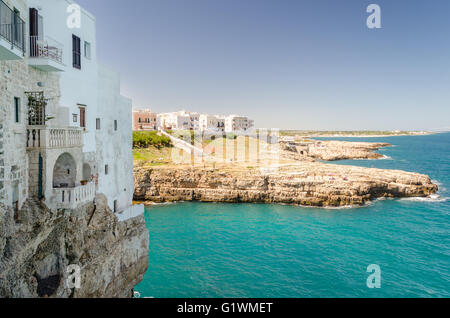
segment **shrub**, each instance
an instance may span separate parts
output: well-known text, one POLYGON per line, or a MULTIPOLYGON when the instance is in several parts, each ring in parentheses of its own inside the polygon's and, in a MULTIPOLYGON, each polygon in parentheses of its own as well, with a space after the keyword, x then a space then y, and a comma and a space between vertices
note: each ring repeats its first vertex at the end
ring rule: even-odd
POLYGON ((133 132, 133 147, 136 148, 147 148, 151 146, 158 147, 156 148, 161 149, 163 147, 172 147, 172 144, 171 139, 165 136, 159 136, 157 132, 155 131, 135 131, 137 132, 133 132))

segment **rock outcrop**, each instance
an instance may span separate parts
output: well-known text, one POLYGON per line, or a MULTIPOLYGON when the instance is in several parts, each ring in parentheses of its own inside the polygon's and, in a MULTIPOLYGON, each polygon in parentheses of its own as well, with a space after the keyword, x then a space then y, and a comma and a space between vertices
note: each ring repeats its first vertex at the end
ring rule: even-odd
POLYGON ((331 161, 351 159, 379 159, 384 156, 375 152, 381 148, 392 146, 391 144, 387 143, 357 142, 335 141, 320 141, 312 140, 308 142, 288 143, 282 143, 284 152, 283 156, 287 158, 298 160, 313 159, 317 159, 327 161, 331 161))
POLYGON ((437 186, 433 184, 428 176, 409 172, 327 164, 304 161, 281 166, 277 171, 268 172, 253 168, 234 167, 213 169, 198 167, 193 168, 172 166, 158 167, 135 167, 135 200, 155 202, 188 201, 219 202, 243 202, 282 203, 312 206, 336 206, 359 205, 380 197, 425 197, 437 191, 437 186))
POLYGON ((141 281, 148 267, 148 256, 149 236, 143 215, 120 222, 108 207, 104 196, 96 196, 96 205, 90 204, 74 210, 49 210, 39 202, 29 199, 21 210, 15 213, 11 210, 0 206, 0 297, 131 297, 133 288, 141 281), (71 288, 66 283, 72 272, 68 271, 69 265, 79 265, 81 288, 71 288))

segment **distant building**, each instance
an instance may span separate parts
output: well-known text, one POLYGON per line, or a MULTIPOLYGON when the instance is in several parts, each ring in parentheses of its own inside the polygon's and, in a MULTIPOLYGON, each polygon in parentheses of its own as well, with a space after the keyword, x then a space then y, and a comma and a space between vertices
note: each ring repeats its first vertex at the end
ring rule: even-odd
POLYGON ((148 109, 135 109, 133 112, 133 131, 158 130, 189 130, 215 132, 246 132, 250 130, 254 127, 254 121, 245 116, 233 115, 226 116, 218 115, 201 114, 194 112, 190 112, 183 110, 175 112, 159 113, 155 113, 148 109))
POLYGON ((157 119, 160 128, 166 130, 200 130, 199 123, 200 114, 192 112, 187 112, 183 110, 178 112, 164 113, 158 114, 157 119))
POLYGON ((225 131, 228 132, 245 132, 249 130, 254 127, 254 121, 245 116, 234 115, 230 115, 230 116, 225 117, 225 131))
POLYGON ((148 109, 137 109, 133 110, 133 130, 136 131, 151 131, 156 130, 158 129, 158 125, 157 114, 148 109))
POLYGON ((202 114, 199 118, 199 122, 200 130, 202 131, 221 132, 225 132, 225 118, 220 116, 210 115, 206 114, 202 114))

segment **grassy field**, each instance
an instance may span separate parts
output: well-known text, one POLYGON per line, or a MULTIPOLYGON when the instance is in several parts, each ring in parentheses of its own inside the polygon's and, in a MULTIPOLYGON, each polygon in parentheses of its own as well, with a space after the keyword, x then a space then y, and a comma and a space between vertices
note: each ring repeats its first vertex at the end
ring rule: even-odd
POLYGON ((152 166, 169 164, 172 162, 171 155, 173 148, 168 147, 158 148, 153 146, 149 146, 151 147, 138 149, 133 149, 133 158, 136 163, 138 163, 152 166))
POLYGON ((204 140, 202 147, 205 153, 204 157, 197 157, 193 158, 191 154, 174 147, 162 146, 153 146, 133 148, 133 158, 136 165, 145 166, 181 165, 185 164, 190 165, 194 160, 196 164, 201 165, 231 164, 241 166, 253 167, 258 165, 262 162, 272 162, 278 160, 278 144, 271 145, 261 140, 259 141, 255 138, 240 136, 236 136, 236 138, 217 138, 204 140))
POLYGON ((133 158, 136 164, 155 165, 162 165, 169 164, 171 161, 172 144, 170 138, 163 136, 159 136, 156 131, 141 131, 137 132, 133 132, 133 158))

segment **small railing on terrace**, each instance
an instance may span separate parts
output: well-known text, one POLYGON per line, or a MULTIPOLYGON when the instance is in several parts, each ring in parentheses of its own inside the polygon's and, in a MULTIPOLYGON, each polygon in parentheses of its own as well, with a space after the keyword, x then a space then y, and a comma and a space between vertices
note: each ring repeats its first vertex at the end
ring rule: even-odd
POLYGON ((15 47, 25 53, 25 47, 26 49, 25 40, 25 22, 20 18, 19 14, 15 12, 10 8, 1 0, 0 1, 0 38, 2 38, 11 44, 11 48, 15 47))
POLYGON ((94 201, 96 191, 96 187, 94 182, 90 182, 86 185, 82 185, 72 188, 53 188, 53 202, 56 206, 56 208, 74 208, 82 204, 94 201))
POLYGON ((47 58, 55 61, 62 64, 63 45, 55 40, 49 37, 34 36, 30 36, 30 58, 47 58))
POLYGON ((42 148, 49 149, 54 148, 58 148, 83 147, 83 132, 81 128, 73 127, 58 128, 54 127, 38 126, 34 126, 27 129, 27 148, 42 148))

